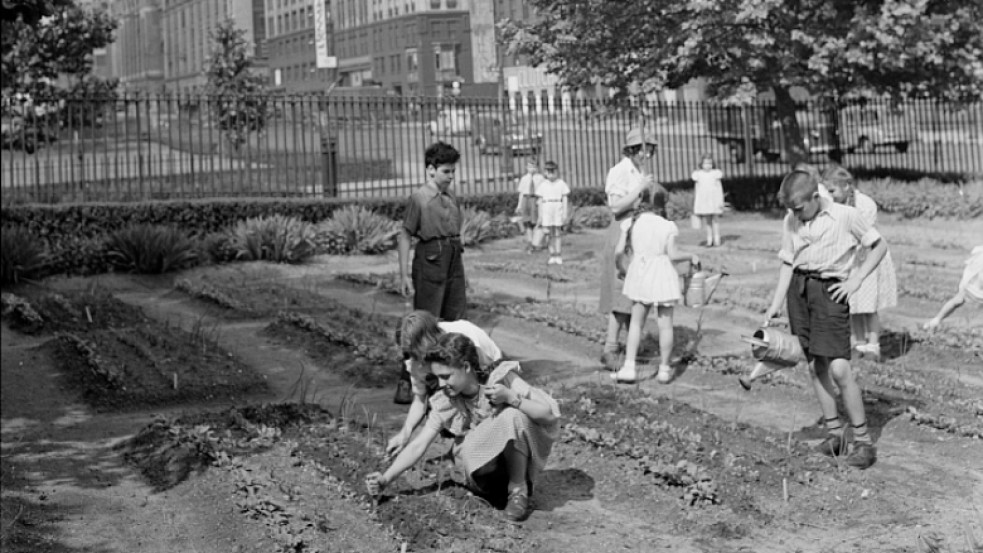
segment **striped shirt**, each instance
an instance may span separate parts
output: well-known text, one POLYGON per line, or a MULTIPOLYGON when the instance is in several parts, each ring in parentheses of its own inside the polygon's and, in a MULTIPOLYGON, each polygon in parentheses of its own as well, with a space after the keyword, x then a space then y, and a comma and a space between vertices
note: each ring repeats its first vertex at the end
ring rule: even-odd
POLYGON ((820 210, 812 220, 805 222, 800 221, 791 211, 787 214, 783 223, 782 245, 778 255, 781 260, 797 270, 819 273, 822 278, 845 279, 850 275, 859 246, 872 247, 882 236, 867 222, 855 208, 820 198, 820 210))

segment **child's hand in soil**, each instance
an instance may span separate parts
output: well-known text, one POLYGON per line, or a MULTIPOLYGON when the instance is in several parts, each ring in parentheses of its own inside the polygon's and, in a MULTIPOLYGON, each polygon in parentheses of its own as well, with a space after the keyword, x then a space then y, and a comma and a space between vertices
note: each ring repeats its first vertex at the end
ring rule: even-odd
POLYGON ((383 474, 379 472, 373 472, 366 476, 365 481, 368 493, 373 496, 379 496, 388 483, 383 474))

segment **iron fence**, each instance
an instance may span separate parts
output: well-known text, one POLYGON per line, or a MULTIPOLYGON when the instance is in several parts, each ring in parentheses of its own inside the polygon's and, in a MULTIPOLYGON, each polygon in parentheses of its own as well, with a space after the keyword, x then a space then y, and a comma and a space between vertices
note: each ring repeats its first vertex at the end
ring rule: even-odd
MULTIPOLYGON (((453 143, 462 153, 457 185, 459 195, 510 190, 524 169, 524 159, 557 161, 561 176, 573 187, 602 187, 607 170, 620 159, 621 144, 629 127, 644 126, 660 141, 651 169, 661 182, 686 181, 704 154, 711 154, 727 177, 781 175, 789 155, 773 105, 727 106, 706 102, 653 102, 624 107, 601 101, 532 101, 523 96, 500 102, 491 99, 378 97, 272 96, 251 99, 252 111, 221 113, 213 96, 145 95, 35 102, 7 110, 3 119, 2 186, 4 202, 126 201, 215 197, 343 197, 402 196, 425 180, 422 152, 437 139, 453 143)), ((814 164, 823 165, 832 156, 852 168, 882 168, 983 175, 983 103, 953 105, 935 101, 916 101, 897 106, 878 102, 841 106, 801 104, 795 113, 814 164)))

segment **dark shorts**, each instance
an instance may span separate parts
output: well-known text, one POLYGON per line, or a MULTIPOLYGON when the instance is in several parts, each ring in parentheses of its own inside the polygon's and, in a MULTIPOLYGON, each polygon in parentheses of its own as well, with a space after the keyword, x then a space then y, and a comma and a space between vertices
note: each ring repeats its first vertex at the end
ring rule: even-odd
POLYGON ((830 296, 829 287, 839 282, 835 279, 821 279, 794 272, 787 295, 787 307, 791 332, 798 337, 803 350, 809 359, 818 356, 833 359, 841 358, 849 360, 851 356, 850 338, 851 334, 849 306, 847 302, 836 302, 830 296))
POLYGON ((412 277, 414 289, 414 309, 427 310, 440 319, 446 321, 458 320, 465 317, 466 309, 465 276, 462 257, 463 249, 459 240, 438 239, 425 242, 421 241, 417 244, 412 265, 412 277))

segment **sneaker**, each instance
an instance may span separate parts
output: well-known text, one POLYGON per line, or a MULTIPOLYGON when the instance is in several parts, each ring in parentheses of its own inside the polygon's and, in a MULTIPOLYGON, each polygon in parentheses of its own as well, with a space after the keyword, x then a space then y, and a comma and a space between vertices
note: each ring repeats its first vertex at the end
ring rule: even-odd
POLYGON ((518 487, 509 492, 508 502, 504 510, 505 517, 510 521, 519 522, 526 520, 530 514, 529 503, 529 498, 527 492, 518 487))
POLYGON ((557 256, 555 259, 555 264, 560 265, 564 264, 563 263, 563 261, 561 257, 557 256))
POLYGON ((869 358, 875 361, 879 361, 881 357, 881 353, 879 344, 873 343, 869 343, 857 345, 855 349, 865 358, 869 358))
POLYGON ((412 403, 413 397, 410 380, 399 379, 394 397, 393 402, 397 404, 408 404, 412 403))
POLYGON ((832 457, 838 457, 846 454, 847 448, 846 441, 841 436, 830 434, 818 445, 813 449, 818 453, 832 457))
POLYGON ((858 442, 854 444, 852 450, 845 460, 846 465, 862 470, 868 468, 874 464, 876 460, 876 447, 869 443, 858 442))
POLYGON ((637 380, 637 374, 635 366, 627 366, 622 368, 610 375, 613 380, 618 383, 635 383, 637 380))
POLYGON ((554 264, 555 262, 555 257, 551 256, 548 259, 547 264, 550 265, 554 264))
POLYGON ((606 351, 601 354, 600 360, 602 364, 606 370, 615 371, 619 368, 620 364, 620 355, 618 352, 606 351))
POLYGON ((658 382, 665 384, 671 381, 674 375, 674 369, 669 365, 660 365, 656 378, 658 382))

